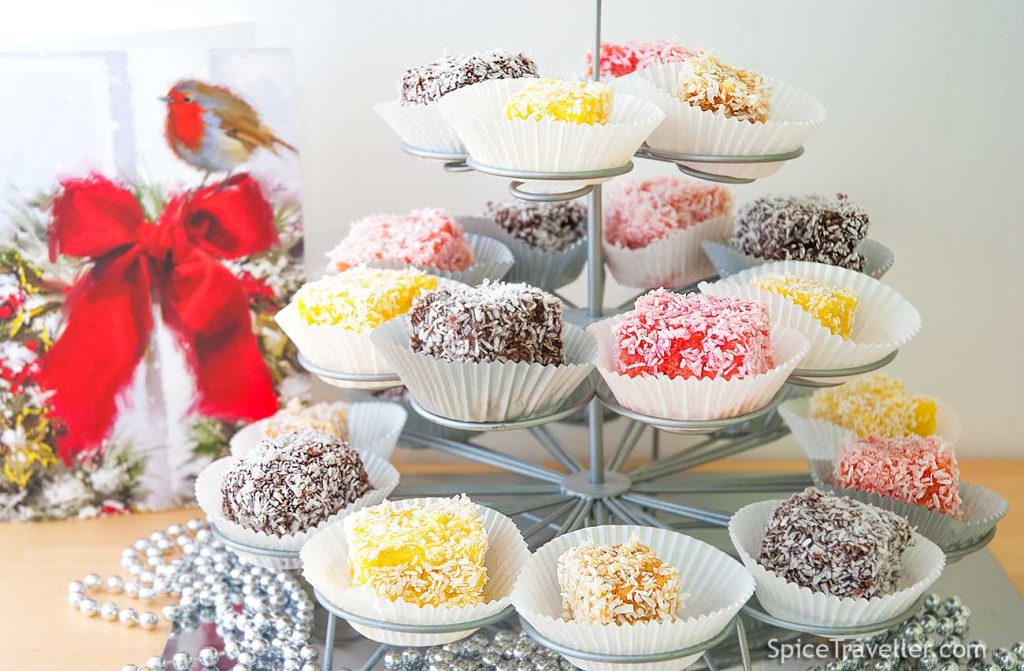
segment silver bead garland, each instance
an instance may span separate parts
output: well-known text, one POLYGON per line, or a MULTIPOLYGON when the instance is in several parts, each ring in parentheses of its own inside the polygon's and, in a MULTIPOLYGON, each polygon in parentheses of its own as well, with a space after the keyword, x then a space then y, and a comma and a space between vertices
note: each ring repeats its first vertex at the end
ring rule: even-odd
POLYGON ((178 604, 161 608, 162 618, 171 623, 172 633, 195 628, 201 623, 214 622, 223 642, 223 650, 204 646, 195 656, 181 651, 169 659, 150 657, 143 666, 125 664, 121 671, 190 671, 196 663, 204 669, 215 669, 223 656, 236 660, 235 671, 266 671, 282 669, 293 671, 319 671, 317 649, 309 643, 313 625, 313 604, 296 578, 286 572, 275 572, 242 562, 213 537, 206 522, 194 519, 183 525, 175 524, 137 540, 121 552, 121 566, 130 577, 110 576, 105 580, 95 572, 68 584, 68 604, 87 617, 101 616, 102 620, 150 630, 157 628, 160 618, 154 612, 119 606, 114 600, 100 604, 88 595, 99 590, 149 603, 161 596, 178 597, 178 604))
POLYGON ((913 617, 865 641, 874 644, 890 644, 905 650, 918 645, 923 651, 920 657, 899 659, 848 657, 831 662, 824 667, 813 666, 807 671, 1024 671, 1024 641, 1017 642, 1010 649, 1000 648, 991 651, 991 662, 986 661, 988 645, 981 640, 967 641, 965 637, 970 627, 971 610, 956 595, 943 599, 940 595, 930 594, 923 600, 921 610, 913 617), (969 656, 960 660, 939 654, 964 644, 969 656))

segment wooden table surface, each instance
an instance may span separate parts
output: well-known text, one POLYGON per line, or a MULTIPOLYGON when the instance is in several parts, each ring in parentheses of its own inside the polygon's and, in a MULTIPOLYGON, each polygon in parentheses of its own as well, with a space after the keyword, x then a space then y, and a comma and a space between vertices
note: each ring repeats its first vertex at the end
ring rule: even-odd
MULTIPOLYGON (((161 653, 168 634, 168 624, 162 621, 155 631, 147 631, 83 617, 66 605, 66 584, 92 570, 104 576, 123 573, 119 566, 120 549, 152 531, 200 515, 196 508, 85 521, 0 525, 0 648, 0 668, 39 671, 118 671, 125 663, 143 664, 148 656, 161 653)), ((1024 591, 1024 493, 1019 484, 1024 481, 1024 460, 970 460, 961 463, 964 479, 996 489, 1010 501, 1011 513, 1000 524, 999 530, 990 547, 1019 590, 1024 591)), ((731 460, 711 465, 708 470, 807 471, 802 461, 765 461, 731 460)), ((407 474, 423 468, 423 464, 398 465, 407 474)), ((169 600, 151 604, 155 613, 169 600)))

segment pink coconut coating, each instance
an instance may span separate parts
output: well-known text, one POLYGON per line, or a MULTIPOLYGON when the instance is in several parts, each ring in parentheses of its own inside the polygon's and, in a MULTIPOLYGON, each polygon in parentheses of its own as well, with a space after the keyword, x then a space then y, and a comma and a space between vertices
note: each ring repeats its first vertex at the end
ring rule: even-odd
POLYGON ((771 344, 770 321, 766 306, 751 300, 695 294, 677 294, 664 289, 657 289, 638 298, 632 311, 626 313, 614 332, 618 353, 617 372, 632 377, 643 375, 664 375, 670 378, 719 378, 728 380, 765 373, 775 365, 771 344))
MULTIPOLYGON (((631 40, 624 43, 605 43, 601 44, 600 65, 601 75, 605 77, 617 77, 629 74, 637 70, 663 63, 680 62, 702 53, 703 49, 693 49, 667 41, 660 41, 641 43, 631 40)), ((585 65, 589 77, 592 70, 592 50, 588 50, 585 56, 585 65)))
POLYGON ((353 223, 348 234, 328 255, 332 267, 338 271, 367 262, 383 260, 397 260, 407 264, 450 271, 463 271, 471 265, 473 258, 472 250, 465 239, 462 226, 442 208, 417 209, 406 215, 381 214, 369 216, 353 223))
POLYGON ((643 180, 617 180, 607 187, 604 221, 604 236, 608 243, 631 249, 642 248, 670 234, 712 218, 729 215, 732 210, 732 197, 723 186, 708 182, 670 177, 657 177, 643 180))
POLYGON ((951 447, 937 436, 924 437, 911 435, 897 438, 868 437, 844 444, 840 449, 840 457, 835 467, 834 478, 838 486, 872 493, 921 506, 957 518, 961 516, 961 499, 958 489, 960 473, 956 458, 951 447))

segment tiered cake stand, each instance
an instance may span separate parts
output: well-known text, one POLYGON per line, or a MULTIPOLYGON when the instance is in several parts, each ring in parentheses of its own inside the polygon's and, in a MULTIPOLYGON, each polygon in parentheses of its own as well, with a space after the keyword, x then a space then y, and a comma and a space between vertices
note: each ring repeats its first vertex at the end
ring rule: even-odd
MULTIPOLYGON (((679 421, 647 416, 621 407, 597 378, 582 387, 559 408, 544 415, 492 423, 472 423, 439 416, 409 400, 414 411, 437 426, 468 432, 527 431, 561 467, 555 470, 491 448, 421 432, 405 431, 400 440, 407 447, 432 449, 512 473, 524 482, 482 482, 475 484, 400 486, 392 497, 449 496, 466 492, 477 502, 527 522, 522 534, 531 546, 586 526, 618 523, 671 529, 726 528, 733 512, 678 503, 664 497, 682 494, 751 494, 793 492, 812 484, 808 474, 686 474, 696 467, 770 443, 789 432, 775 411, 780 402, 806 388, 832 386, 890 363, 896 352, 879 361, 856 369, 831 371, 795 370, 785 387, 767 406, 742 416, 710 421, 679 421), (588 461, 582 464, 549 430, 549 423, 578 421, 582 414, 588 429, 588 461), (704 436, 703 440, 673 455, 658 458, 658 431, 704 436), (652 428, 652 460, 631 470, 625 467, 649 424, 652 428), (618 415, 627 425, 621 440, 609 454, 605 444, 604 422, 618 415)), ((454 173, 474 171, 509 180, 509 191, 514 197, 534 201, 557 201, 588 197, 587 305, 566 311, 570 319, 585 325, 603 317, 604 279, 602 220, 602 187, 587 180, 602 180, 630 172, 633 162, 611 169, 577 173, 523 173, 482 165, 469 156, 433 152, 402 144, 403 151, 418 157, 441 162, 445 170, 454 173), (571 191, 536 193, 523 188, 527 182, 585 182, 571 191)), ((745 628, 771 628, 832 638, 852 638, 877 633, 911 616, 919 605, 892 619, 857 628, 815 628, 771 616, 754 598, 720 635, 689 648, 650 655, 616 656, 600 655, 559 645, 523 621, 520 627, 540 644, 568 657, 628 666, 677 659, 703 653, 703 665, 712 670, 718 668, 708 652, 734 635, 735 658, 750 671, 750 649, 745 628)), ((318 594, 314 595, 328 613, 323 670, 332 670, 336 619, 385 631, 420 634, 448 634, 499 625, 513 615, 511 607, 486 619, 457 625, 402 625, 370 619, 345 611, 318 594)), ((753 182, 697 169, 690 164, 766 163, 793 160, 803 154, 803 148, 782 154, 759 156, 714 156, 664 153, 644 145, 634 156, 673 164, 692 177, 732 184, 753 182)), ((365 390, 401 386, 398 376, 341 375, 300 360, 306 369, 337 387, 365 390)), ((994 531, 975 544, 947 554, 950 562, 980 549, 990 541, 994 531)), ((601 0, 595 0, 594 54, 600 54, 601 0)), ((389 646, 383 645, 361 667, 370 670, 384 657, 389 646)), ((256 548, 234 548, 251 554, 256 548)), ((694 291, 692 286, 676 291, 694 291)))

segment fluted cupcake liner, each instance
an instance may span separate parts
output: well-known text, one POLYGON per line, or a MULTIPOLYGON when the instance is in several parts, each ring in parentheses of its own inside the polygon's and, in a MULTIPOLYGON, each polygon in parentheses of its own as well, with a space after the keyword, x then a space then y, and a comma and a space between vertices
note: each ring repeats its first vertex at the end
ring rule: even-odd
POLYGON ((431 413, 466 422, 498 422, 534 416, 558 408, 587 377, 593 367, 597 346, 589 335, 577 327, 566 323, 563 335, 566 364, 560 365, 545 365, 522 362, 454 362, 415 352, 411 349, 406 317, 402 317, 385 324, 374 331, 371 338, 383 354, 392 364, 416 401, 431 413))
POLYGON ((524 282, 550 292, 568 284, 577 279, 584 269, 587 259, 586 238, 576 241, 562 250, 553 252, 536 248, 517 238, 491 220, 485 217, 469 217, 459 216, 458 220, 466 230, 485 235, 501 240, 509 249, 514 259, 514 263, 503 279, 508 282, 524 282))
POLYGON ((505 244, 497 239, 485 235, 467 234, 466 239, 473 252, 473 259, 471 264, 466 270, 460 271, 445 270, 433 267, 408 264, 396 259, 374 261, 367 264, 372 267, 400 270, 411 267, 436 276, 474 286, 486 279, 497 280, 503 279, 514 264, 513 254, 505 244))
MULTIPOLYGON (((807 93, 783 82, 769 82, 771 92, 768 113, 768 122, 758 123, 727 117, 721 112, 704 111, 679 100, 675 94, 679 81, 690 70, 684 61, 655 65, 612 81, 614 90, 642 97, 657 105, 666 115, 665 119, 650 135, 646 143, 653 149, 676 153, 722 156, 761 156, 789 152, 802 146, 827 117, 824 107, 807 93)), ((686 163, 689 167, 710 173, 744 179, 756 179, 772 175, 781 168, 785 161, 766 163, 686 163)))
MULTIPOLYGON (((834 470, 839 459, 841 445, 857 439, 854 433, 829 421, 809 418, 809 398, 787 400, 780 408, 781 415, 807 456, 812 479, 819 488, 891 511, 908 520, 918 532, 947 552, 973 544, 985 536, 1008 511, 1008 502, 997 493, 981 486, 961 481, 958 487, 962 502, 960 519, 921 506, 873 493, 837 486, 834 481, 834 470)), ((936 419, 936 434, 954 444, 961 433, 960 420, 953 408, 939 401, 936 419)))
MULTIPOLYGON (((226 471, 238 462, 238 457, 231 456, 216 460, 205 467, 196 478, 195 493, 198 503, 214 527, 231 541, 250 547, 272 551, 299 552, 303 546, 317 531, 343 519, 347 515, 357 510, 380 503, 398 486, 399 473, 389 462, 373 454, 361 455, 372 489, 316 526, 305 531, 281 536, 277 536, 249 529, 224 517, 221 485, 226 471)), ((296 569, 301 563, 298 557, 288 558, 264 556, 257 550, 250 552, 234 549, 240 557, 250 563, 275 570, 296 569)))
MULTIPOLYGON (((530 552, 518 528, 513 521, 494 510, 477 505, 487 535, 488 547, 484 560, 487 572, 487 582, 484 589, 485 603, 474 606, 421 606, 400 600, 392 601, 377 595, 370 587, 353 587, 350 581, 347 539, 343 523, 332 524, 321 528, 304 546, 301 553, 303 577, 332 604, 343 610, 371 619, 402 625, 454 625, 464 622, 472 622, 494 615, 511 604, 511 594, 521 571, 530 557, 530 552)), ((402 633, 351 622, 354 629, 371 640, 391 645, 412 646, 443 645, 469 636, 477 630, 472 628, 452 633, 402 633)), ((402 509, 431 502, 437 499, 421 498, 392 502, 394 509, 402 509)))
MULTIPOLYGON (((627 94, 613 96, 611 120, 605 125, 577 124, 559 121, 510 120, 505 116, 504 107, 507 99, 532 79, 504 79, 483 82, 449 93, 440 100, 441 109, 456 131, 474 160, 488 166, 509 170, 532 172, 582 172, 620 167, 628 163, 638 148, 664 117, 664 113, 653 103, 627 94)), ((573 183, 597 183, 610 178, 598 178, 573 183)))
POLYGON ((728 418, 752 412, 768 404, 781 388, 808 350, 809 344, 806 338, 795 330, 778 327, 772 328, 772 347, 777 366, 762 374, 735 379, 696 379, 670 378, 664 375, 644 375, 632 377, 617 372, 618 353, 614 330, 624 317, 619 316, 603 320, 587 328, 598 343, 597 369, 619 404, 630 410, 651 416, 684 421, 702 421, 728 418))
MULTIPOLYGON (((609 525, 586 528, 558 537, 538 549, 525 566, 513 592, 512 601, 519 615, 537 630, 557 643, 586 652, 613 655, 642 655, 673 651, 700 644, 720 634, 751 596, 755 586, 752 576, 740 563, 708 544, 674 531, 649 527, 609 525), (560 589, 557 579, 557 560, 567 550, 591 540, 599 544, 625 543, 635 536, 651 548, 662 561, 678 569, 683 596, 678 619, 671 622, 644 622, 622 625, 589 624, 564 620, 560 589)), ((654 663, 629 664, 591 661, 567 657, 575 666, 588 671, 666 671, 684 669, 700 657, 700 653, 689 657, 654 663)))
POLYGON ((398 101, 377 103, 373 108, 387 123, 405 144, 415 148, 434 152, 452 154, 466 154, 465 147, 457 134, 442 112, 438 103, 404 105, 398 101))
MULTIPOLYGON (((368 401, 349 404, 347 408, 348 438, 349 443, 362 454, 373 454, 385 460, 389 460, 408 417, 406 410, 399 404, 379 401, 368 401)), ((231 455, 241 457, 248 453, 263 437, 263 424, 269 420, 260 420, 244 427, 233 435, 229 443, 231 455)))
POLYGON ((277 313, 275 320, 287 336, 293 341, 300 352, 314 365, 332 371, 363 375, 395 373, 393 369, 384 357, 379 354, 369 337, 370 331, 354 332, 334 325, 311 325, 304 322, 293 302, 277 313))
MULTIPOLYGON (((724 278, 750 268, 771 262, 771 260, 743 253, 735 249, 727 239, 703 241, 704 252, 720 277, 724 278)), ((859 244, 857 249, 865 258, 863 273, 879 280, 892 266, 894 261, 893 252, 883 244, 871 239, 865 239, 859 244)))
POLYGON ((767 305, 773 323, 800 331, 810 340, 811 349, 800 365, 800 369, 835 370, 858 367, 879 361, 910 341, 921 328, 921 317, 915 307, 892 288, 863 273, 813 262, 775 261, 745 270, 713 283, 701 283, 700 290, 709 295, 739 297, 758 301, 767 305), (771 274, 790 274, 824 281, 855 292, 859 300, 850 337, 846 339, 834 334, 815 317, 786 297, 750 286, 752 279, 771 274))
POLYGON ((681 288, 712 276, 716 272, 701 246, 704 241, 718 239, 731 234, 734 220, 731 216, 720 216, 708 219, 682 230, 678 230, 641 248, 632 249, 608 243, 604 244, 604 259, 617 282, 625 286, 640 288, 651 288, 664 287, 681 288))
POLYGON ((752 573, 757 584, 756 594, 760 603, 768 612, 776 617, 812 627, 854 627, 867 626, 896 616, 910 608, 924 592, 940 575, 945 565, 945 555, 937 545, 918 533, 914 533, 914 544, 904 552, 902 573, 898 588, 894 593, 868 599, 860 598, 844 598, 813 591, 764 568, 757 561, 769 519, 782 500, 767 500, 748 505, 735 513, 729 524, 730 537, 745 566, 752 573))

